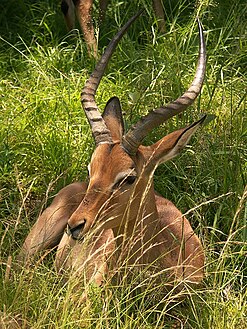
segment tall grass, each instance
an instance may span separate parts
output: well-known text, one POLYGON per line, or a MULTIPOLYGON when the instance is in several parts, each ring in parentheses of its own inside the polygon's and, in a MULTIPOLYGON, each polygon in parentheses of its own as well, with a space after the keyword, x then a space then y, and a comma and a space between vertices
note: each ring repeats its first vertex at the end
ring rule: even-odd
POLYGON ((67 35, 57 2, 52 1, 1 1, 0 76, 1 118, 0 133, 0 214, 1 218, 0 267, 1 287, 0 291, 2 328, 16 327, 47 328, 150 328, 247 328, 246 266, 247 238, 246 216, 247 212, 246 171, 247 155, 246 140, 247 128, 246 123, 247 7, 245 1, 171 1, 164 1, 167 23, 165 36, 159 34, 150 2, 142 0, 129 3, 112 0, 99 37, 99 48, 103 49, 117 29, 142 5, 147 12, 130 30, 121 42, 111 61, 97 94, 97 100, 101 109, 110 97, 116 94, 121 100, 128 126, 148 110, 174 99, 188 86, 193 76, 198 48, 198 42, 195 16, 199 16, 204 26, 208 52, 207 76, 202 93, 197 102, 179 118, 173 119, 150 134, 144 143, 154 142, 167 133, 191 122, 206 112, 217 116, 215 120, 201 130, 180 157, 158 168, 155 175, 155 189, 172 201, 186 214, 203 243, 207 254, 206 277, 202 288, 187 293, 186 301, 174 300, 173 295, 163 295, 153 290, 151 279, 145 291, 140 290, 130 283, 124 281, 116 288, 110 281, 104 288, 88 287, 89 299, 85 304, 78 305, 72 282, 64 283, 53 268, 53 255, 36 267, 14 275, 11 281, 5 280, 8 255, 16 254, 25 237, 41 210, 48 205, 56 192, 70 182, 86 179, 87 167, 93 147, 92 137, 80 105, 79 97, 81 88, 95 64, 94 60, 88 57, 85 45, 80 35, 67 35))

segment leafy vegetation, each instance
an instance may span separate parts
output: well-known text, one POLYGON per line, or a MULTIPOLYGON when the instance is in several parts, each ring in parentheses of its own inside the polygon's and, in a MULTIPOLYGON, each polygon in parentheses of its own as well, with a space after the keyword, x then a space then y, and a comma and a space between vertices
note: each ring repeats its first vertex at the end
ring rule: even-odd
POLYGON ((145 143, 151 143, 167 133, 196 120, 203 113, 208 113, 216 116, 215 120, 201 130, 180 157, 158 168, 155 175, 155 186, 158 191, 173 202, 186 214, 203 243, 207 254, 206 276, 203 286, 195 291, 187 291, 185 302, 168 295, 164 296, 153 290, 151 278, 144 291, 134 288, 131 283, 123 282, 117 289, 110 283, 104 288, 89 287, 89 301, 78 305, 72 282, 64 284, 57 275, 52 264, 53 255, 45 262, 40 262, 36 267, 14 275, 10 281, 5 277, 8 256, 16 254, 26 235, 40 212, 50 201, 56 192, 68 183, 86 178, 86 169, 93 147, 92 137, 80 104, 79 96, 81 88, 96 62, 88 56, 81 34, 67 34, 58 3, 54 1, 2 1, 0 39, 0 116, 1 120, 0 131, 0 230, 1 324, 2 328, 153 328, 247 328, 246 260, 247 250, 247 204, 246 175, 247 167, 246 126, 247 82, 247 6, 244 0, 228 1, 217 0, 179 1, 170 0, 164 1, 167 22, 165 35, 159 35, 150 1, 136 0, 130 3, 112 0, 99 36, 100 53, 118 29, 140 6, 146 8, 146 14, 138 20, 123 39, 115 53, 100 86, 97 97, 101 109, 112 95, 120 97, 126 116, 126 124, 129 125, 149 110, 175 98, 187 88, 193 76, 198 49, 197 31, 195 17, 199 16, 204 27, 208 54, 207 75, 201 96, 195 104, 181 116, 173 119, 150 134, 145 143))

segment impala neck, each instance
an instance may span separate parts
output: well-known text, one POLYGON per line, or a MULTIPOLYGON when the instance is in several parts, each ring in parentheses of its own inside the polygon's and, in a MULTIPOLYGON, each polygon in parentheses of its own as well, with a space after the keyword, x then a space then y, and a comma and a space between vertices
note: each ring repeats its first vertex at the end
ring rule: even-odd
POLYGON ((147 263, 150 259, 150 253, 146 252, 144 254, 144 249, 147 250, 151 245, 155 244, 155 239, 160 231, 160 227, 157 210, 155 202, 155 197, 153 183, 147 185, 140 181, 143 186, 137 186, 139 194, 134 195, 130 205, 123 216, 122 221, 124 224, 114 228, 113 230, 116 241, 118 253, 118 258, 128 259, 128 255, 132 255, 128 262, 131 264, 138 262, 139 263, 147 263))

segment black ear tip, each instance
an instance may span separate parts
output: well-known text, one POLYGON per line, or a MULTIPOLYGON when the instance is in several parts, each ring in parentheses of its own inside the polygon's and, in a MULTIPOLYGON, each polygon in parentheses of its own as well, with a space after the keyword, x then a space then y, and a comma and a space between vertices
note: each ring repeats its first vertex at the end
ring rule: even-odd
POLYGON ((199 121, 202 125, 203 124, 207 117, 207 114, 203 114, 199 121))
POLYGON ((109 99, 105 107, 103 114, 103 116, 111 115, 120 119, 121 121, 122 119, 122 111, 120 101, 118 97, 114 96, 109 99))
POLYGON ((111 97, 108 101, 105 107, 104 113, 106 114, 109 113, 121 113, 121 106, 120 101, 118 97, 114 96, 115 97, 111 97))
POLYGON ((202 120, 204 126, 208 124, 212 121, 216 119, 217 116, 214 114, 207 114, 202 117, 203 122, 202 120))
POLYGON ((112 103, 114 105, 115 104, 120 105, 120 101, 118 97, 116 96, 114 96, 110 98, 107 103, 106 106, 112 103))
POLYGON ((107 103, 103 112, 103 118, 106 124, 110 130, 113 137, 115 135, 114 139, 120 141, 124 132, 124 123, 122 113, 121 105, 119 99, 120 98, 113 96, 115 97, 110 98, 107 103))

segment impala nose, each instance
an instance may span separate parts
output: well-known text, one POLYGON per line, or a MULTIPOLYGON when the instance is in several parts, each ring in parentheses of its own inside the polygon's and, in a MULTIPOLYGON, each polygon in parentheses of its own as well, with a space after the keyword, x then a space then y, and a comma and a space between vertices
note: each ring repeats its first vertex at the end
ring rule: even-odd
POLYGON ((71 236, 73 239, 78 240, 79 240, 79 238, 80 234, 83 229, 85 225, 86 221, 84 219, 83 223, 79 224, 79 225, 72 228, 68 223, 67 226, 67 234, 71 236))

